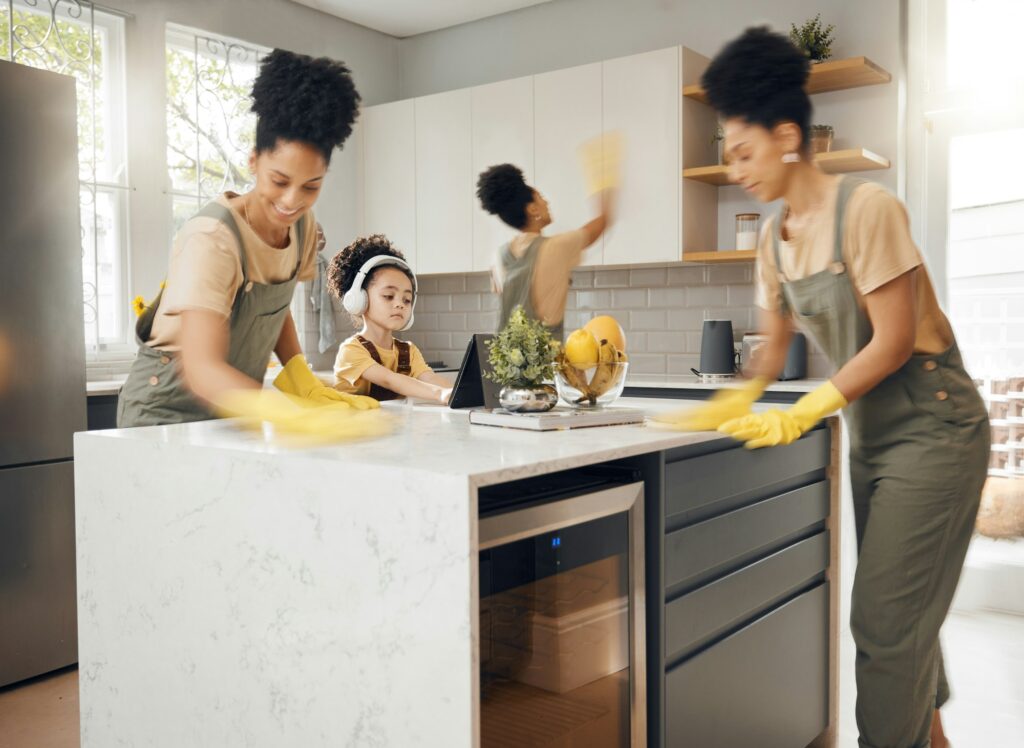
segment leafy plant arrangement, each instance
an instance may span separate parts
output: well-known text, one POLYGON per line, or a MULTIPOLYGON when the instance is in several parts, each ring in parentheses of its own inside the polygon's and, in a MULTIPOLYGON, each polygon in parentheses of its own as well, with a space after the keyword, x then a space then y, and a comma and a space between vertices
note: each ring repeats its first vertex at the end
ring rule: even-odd
POLYGON ((554 362, 559 349, 559 343, 553 339, 549 330, 538 321, 529 319, 521 307, 517 307, 513 312, 505 328, 486 343, 489 350, 489 362, 494 372, 485 373, 486 377, 504 387, 533 387, 552 380, 554 376, 554 362))
POLYGON ((795 24, 791 24, 790 38, 794 45, 806 54, 812 62, 822 62, 832 57, 832 46, 835 40, 835 24, 822 25, 820 12, 814 18, 807 21, 798 28, 795 24))

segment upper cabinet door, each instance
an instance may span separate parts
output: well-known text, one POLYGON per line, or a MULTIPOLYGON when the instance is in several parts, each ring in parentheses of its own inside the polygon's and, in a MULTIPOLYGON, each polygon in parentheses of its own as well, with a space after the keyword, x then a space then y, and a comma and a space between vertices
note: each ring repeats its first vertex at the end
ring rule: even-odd
POLYGON ((516 235, 517 231, 505 225, 498 217, 485 213, 475 195, 475 186, 478 175, 487 168, 495 164, 511 163, 521 168, 528 183, 533 184, 534 172, 534 122, 533 77, 526 77, 472 88, 472 179, 474 199, 473 220, 473 270, 487 270, 493 265, 498 249, 516 235))
MULTIPOLYGON (((602 63, 596 63, 538 75, 534 79, 535 137, 535 186, 548 201, 553 221, 546 233, 553 234, 579 228, 597 215, 596 201, 588 198, 583 172, 578 152, 579 146, 588 139, 599 136, 602 130, 602 63)), ((598 265, 602 263, 603 239, 599 238, 583 255, 582 265, 598 265)))
POLYGON ((472 217, 474 207, 471 135, 471 89, 464 89, 415 99, 416 162, 416 189, 417 268, 419 273, 440 273, 469 272, 473 266, 473 240, 472 217))
POLYGON ((414 101, 410 99, 366 108, 362 111, 363 137, 364 234, 382 233, 404 254, 412 267, 418 270, 416 236, 416 205, 414 101))
POLYGON ((680 117, 681 95, 679 48, 671 48, 603 62, 603 122, 605 131, 620 130, 624 135, 622 181, 615 223, 605 237, 603 257, 604 264, 615 264, 676 261, 681 259, 680 231, 682 174, 680 117))

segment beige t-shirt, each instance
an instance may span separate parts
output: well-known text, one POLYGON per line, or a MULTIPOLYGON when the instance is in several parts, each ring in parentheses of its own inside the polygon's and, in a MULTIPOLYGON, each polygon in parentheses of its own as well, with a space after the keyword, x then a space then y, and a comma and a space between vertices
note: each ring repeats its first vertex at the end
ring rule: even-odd
MULTIPOLYGON (((208 217, 195 217, 186 222, 174 238, 166 281, 160 306, 153 322, 149 345, 160 350, 176 351, 180 349, 181 312, 188 310, 207 310, 229 318, 238 290, 244 281, 236 240, 230 229, 218 220, 208 217)), ((290 228, 288 246, 281 248, 272 247, 259 238, 238 210, 232 208, 228 200, 238 196, 228 191, 215 201, 231 209, 241 235, 246 254, 248 278, 251 282, 268 284, 289 280, 296 266, 297 223, 290 228)), ((298 281, 307 281, 315 278, 319 228, 311 215, 308 225, 317 229, 308 230, 298 273, 298 281)))
MULTIPOLYGON (((572 270, 580 264, 586 236, 581 228, 547 237, 541 245, 534 268, 531 291, 533 307, 541 322, 550 326, 559 324, 563 318, 572 270)), ((528 232, 517 235, 510 244, 510 252, 520 258, 532 241, 538 237, 538 233, 528 232)), ((500 277, 496 282, 500 290, 500 277)))
MULTIPOLYGON (((361 377, 375 362, 369 353, 356 337, 352 335, 340 345, 334 367, 336 381, 334 386, 338 391, 368 396, 372 384, 361 377)), ((419 349, 410 342, 410 377, 417 379, 424 373, 433 371, 426 363, 419 349)), ((387 351, 372 343, 375 347, 384 367, 394 372, 398 371, 398 355, 397 346, 387 351)))
MULTIPOLYGON (((863 297, 916 267, 916 308, 917 328, 914 353, 938 353, 949 347, 954 339, 949 322, 939 305, 921 255, 910 234, 908 215, 902 203, 882 186, 874 183, 866 183, 856 188, 849 197, 843 233, 843 258, 861 308, 865 307, 863 297)), ((826 199, 828 209, 822 211, 802 228, 801 233, 780 242, 779 252, 784 276, 789 280, 800 279, 827 269, 834 257, 835 211, 839 179, 834 179, 826 199)), ((772 243, 774 217, 765 222, 759 241, 756 264, 756 304, 765 310, 774 311, 780 308, 781 290, 772 243)))

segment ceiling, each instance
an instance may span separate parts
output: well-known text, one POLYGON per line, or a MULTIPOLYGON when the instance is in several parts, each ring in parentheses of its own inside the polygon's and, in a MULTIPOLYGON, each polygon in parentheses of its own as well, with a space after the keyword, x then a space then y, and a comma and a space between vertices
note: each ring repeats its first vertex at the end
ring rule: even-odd
POLYGON ((292 0, 298 3, 396 37, 407 37, 464 23, 551 1, 547 0, 292 0))

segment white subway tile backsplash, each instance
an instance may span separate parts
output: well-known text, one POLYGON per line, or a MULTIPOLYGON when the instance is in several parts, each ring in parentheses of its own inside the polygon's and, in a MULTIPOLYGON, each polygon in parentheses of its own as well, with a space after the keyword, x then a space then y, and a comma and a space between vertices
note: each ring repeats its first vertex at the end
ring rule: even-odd
POLYGON ((451 305, 452 311, 463 312, 475 312, 481 310, 481 298, 479 294, 474 293, 472 294, 456 294, 452 296, 452 303, 451 305))
POLYGON ((688 266, 686 267, 676 267, 668 268, 667 277, 667 283, 671 286, 703 285, 706 281, 706 266, 688 266))
POLYGON ((611 292, 605 290, 595 291, 581 291, 576 293, 577 309, 597 310, 601 313, 607 313, 611 305, 611 292))
POLYGON ((467 346, 472 334, 471 332, 454 332, 450 334, 451 343, 450 347, 457 349, 465 349, 467 346))
POLYGON ((732 265, 709 265, 707 268, 707 284, 714 285, 736 283, 751 283, 752 265, 749 263, 732 265))
POLYGON ((438 293, 438 280, 440 276, 417 276, 417 290, 420 295, 433 294, 438 293))
POLYGON ((667 358, 668 374, 677 375, 692 374, 691 369, 699 369, 699 355, 669 355, 667 358))
POLYGON ((648 292, 644 289, 617 289, 612 292, 612 297, 611 308, 616 311, 627 309, 642 309, 648 307, 648 300, 647 296, 648 292))
POLYGON ((667 279, 667 268, 645 268, 633 269, 629 271, 629 285, 634 288, 647 288, 665 286, 667 279))
POLYGON ((668 309, 668 328, 671 330, 701 330, 704 318, 703 310, 700 308, 690 309, 684 308, 668 309))
POLYGON ((750 284, 744 285, 731 285, 727 286, 727 302, 729 306, 734 307, 742 306, 746 307, 750 307, 754 305, 755 288, 750 284))
POLYGON ((481 311, 498 311, 500 308, 500 299, 498 295, 494 293, 483 294, 481 298, 481 311))
POLYGON ((728 303, 727 292, 725 286, 704 286, 702 287, 689 287, 686 289, 687 293, 687 307, 698 307, 724 306, 728 303))
POLYGON ((667 288, 651 289, 648 296, 650 307, 661 307, 674 308, 685 307, 687 304, 687 299, 686 292, 692 289, 678 287, 667 288))
POLYGON ((492 289, 492 282, 490 273, 475 273, 477 274, 467 275, 465 282, 467 292, 490 293, 492 289))
POLYGON ((629 359, 630 364, 629 371, 630 375, 643 374, 666 374, 666 355, 633 353, 629 359))
POLYGON ((466 291, 466 280, 464 275, 460 274, 454 274, 450 275, 445 275, 437 276, 437 293, 460 293, 466 291))
POLYGON ((421 294, 421 298, 417 301, 417 307, 429 312, 445 312, 450 311, 452 297, 447 294, 442 294, 438 293, 429 295, 421 294))
POLYGON ((676 353, 686 350, 686 333, 680 332, 665 332, 652 332, 647 334, 647 346, 646 350, 651 353, 676 353))
POLYGON ((629 311, 628 320, 620 313, 618 317, 620 324, 627 325, 631 331, 648 330, 658 331, 667 329, 667 312, 663 309, 650 309, 641 311, 629 311))
POLYGON ((628 270, 599 270, 594 272, 594 288, 609 288, 628 287, 630 284, 630 274, 628 270))
POLYGON ((571 287, 579 289, 592 288, 594 284, 594 275, 593 271, 576 271, 572 273, 571 280, 571 287))
POLYGON ((443 313, 439 314, 438 329, 445 331, 466 331, 466 314, 462 313, 443 313))
POLYGON ((449 333, 432 332, 424 334, 422 338, 424 347, 431 349, 439 349, 448 348, 450 344, 450 337, 449 333))
POLYGON ((491 333, 496 332, 498 321, 498 312, 482 312, 480 313, 471 313, 466 315, 466 328, 468 331, 482 333, 491 333))
POLYGON ((420 312, 418 308, 415 313, 414 325, 411 331, 416 332, 434 330, 438 329, 439 319, 439 315, 435 313, 420 312))

